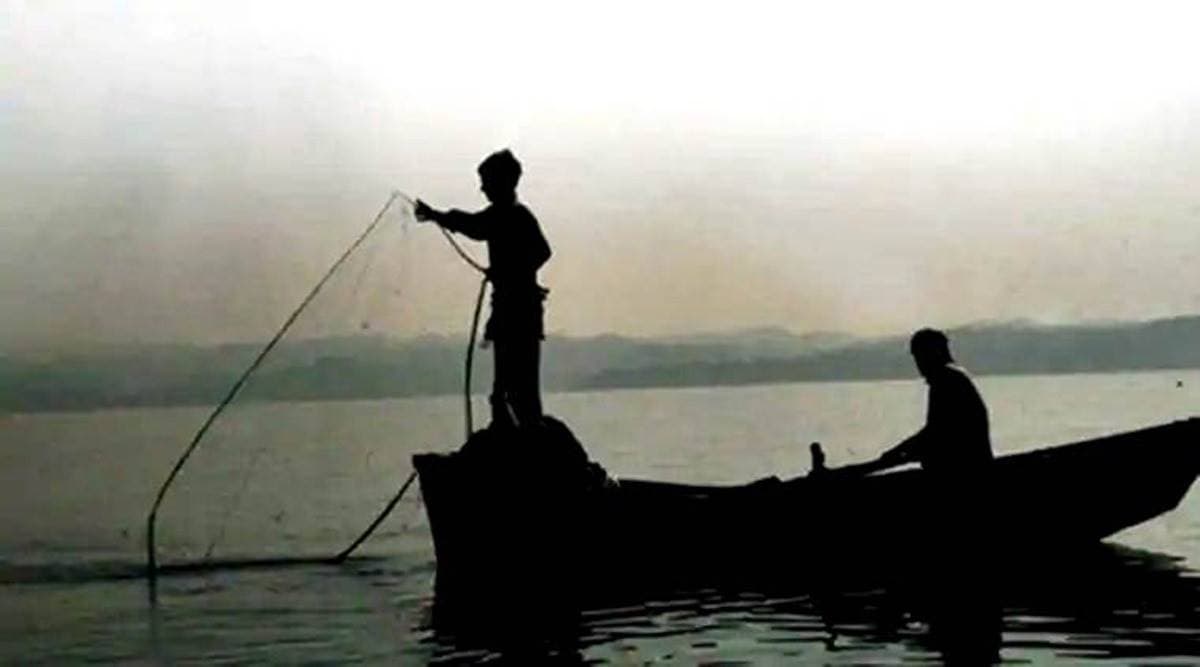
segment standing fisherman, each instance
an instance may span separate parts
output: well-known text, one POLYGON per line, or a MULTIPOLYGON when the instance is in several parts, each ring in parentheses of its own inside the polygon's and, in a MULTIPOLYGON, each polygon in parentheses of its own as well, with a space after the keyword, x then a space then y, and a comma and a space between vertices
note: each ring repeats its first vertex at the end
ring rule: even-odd
POLYGON ((491 315, 485 327, 484 339, 494 344, 494 383, 491 397, 492 427, 535 426, 542 422, 539 373, 540 341, 544 338, 543 302, 548 291, 537 283, 537 271, 551 257, 551 250, 533 213, 517 200, 516 187, 522 172, 520 163, 508 149, 488 155, 478 168, 482 191, 491 205, 475 213, 457 210, 438 211, 419 199, 414 207, 417 221, 433 221, 448 230, 487 243, 490 264, 487 275, 493 286, 491 315))

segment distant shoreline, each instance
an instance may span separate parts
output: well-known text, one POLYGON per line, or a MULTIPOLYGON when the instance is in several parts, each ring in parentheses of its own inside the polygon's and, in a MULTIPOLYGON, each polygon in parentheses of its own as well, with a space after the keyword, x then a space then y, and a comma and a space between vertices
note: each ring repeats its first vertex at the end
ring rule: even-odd
MULTIPOLYGON (((726 334, 664 339, 641 339, 612 336, 584 338, 549 336, 544 347, 543 385, 546 391, 588 391, 654 388, 763 385, 788 383, 917 380, 904 337, 864 339, 842 334, 796 334, 780 329, 757 329, 726 334)), ((127 345, 50 358, 0 357, 0 413, 73 412, 134 407, 216 406, 259 351, 257 345, 202 346, 181 345, 127 345)), ((1164 371, 1200 369, 1200 315, 1144 322, 1063 326, 1020 324, 975 325, 948 331, 956 358, 975 375, 1059 375, 1164 371)), ((399 341, 373 335, 284 342, 245 387, 238 401, 361 400, 461 394, 463 341, 445 336, 399 341)), ((476 388, 490 386, 491 361, 482 354, 475 360, 476 388)))
MULTIPOLYGON (((572 387, 548 389, 547 394, 581 394, 649 390, 692 389, 823 384, 843 384, 892 382, 896 383, 921 382, 920 377, 915 374, 909 376, 862 378, 773 380, 702 384, 679 384, 572 387)), ((217 402, 194 401, 171 403, 137 403, 83 406, 74 408, 53 407, 0 411, 0 418, 24 415, 82 414, 124 410, 163 409, 185 409, 216 408, 217 402)), ((461 392, 437 392, 439 393, 386 395, 255 398, 247 402, 271 404, 300 403, 345 403, 383 400, 461 397, 461 392)), ((1200 367, 1154 368, 1052 372, 1009 372, 971 373, 975 378, 1000 377, 1059 377, 1097 375, 1149 374, 1167 374, 1171 372, 1200 372, 1200 367)), ((481 399, 485 399, 488 391, 478 388, 471 395, 481 399)))

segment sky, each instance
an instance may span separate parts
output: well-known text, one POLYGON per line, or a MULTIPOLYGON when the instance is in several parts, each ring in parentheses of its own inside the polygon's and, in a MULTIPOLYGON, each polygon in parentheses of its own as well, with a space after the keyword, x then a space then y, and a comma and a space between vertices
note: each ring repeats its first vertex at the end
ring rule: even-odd
MULTIPOLYGON (((873 335, 988 320, 1085 321, 1200 314, 1200 102, 1198 10, 1185 3, 755 3, 487 3, 27 2, 8 0, 0 7, 0 349, 128 341, 224 342, 267 339, 396 189, 443 207, 482 208, 474 167, 489 151, 510 146, 526 166, 520 196, 536 214, 556 253, 541 275, 552 291, 546 326, 565 335, 666 335, 767 326, 873 335)), ((357 255, 314 312, 313 331, 352 322, 384 334, 462 333, 478 282, 431 227, 405 224, 397 209, 366 254, 357 255)))

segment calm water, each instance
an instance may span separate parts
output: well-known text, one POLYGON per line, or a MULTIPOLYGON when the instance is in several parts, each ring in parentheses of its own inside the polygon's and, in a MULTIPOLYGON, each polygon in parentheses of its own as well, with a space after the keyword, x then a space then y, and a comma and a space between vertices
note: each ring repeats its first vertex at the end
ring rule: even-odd
MULTIPOLYGON (((434 558, 417 493, 405 500, 358 558, 343 565, 230 570, 164 577, 154 606, 140 577, 145 513, 162 478, 206 412, 188 408, 0 416, 0 661, 8 663, 331 663, 417 664, 552 655, 564 660, 610 664, 790 664, 798 661, 843 664, 937 661, 923 621, 892 590, 854 590, 831 603, 799 591, 702 591, 585 612, 575 624, 544 634, 531 619, 524 632, 480 633, 447 627, 436 618, 431 592, 434 558)), ((451 449, 462 440, 461 406, 453 397, 421 400, 259 405, 234 412, 186 469, 162 510, 159 541, 163 559, 254 556, 323 555, 337 551, 365 526, 409 473, 408 456, 414 452, 451 449)), ((916 381, 816 384, 552 394, 547 409, 569 423, 594 458, 618 476, 701 482, 739 482, 774 474, 787 477, 807 471, 807 443, 821 440, 833 465, 869 458, 918 427, 923 414, 924 386, 916 381)), ((1200 654, 1200 514, 1194 489, 1175 512, 1115 537, 1114 544, 1085 563, 1053 564, 1003 589, 1003 657, 1012 661, 1194 664, 1200 654)), ((1002 454, 1200 414, 1200 372, 1116 375, 982 378, 979 382, 992 411, 994 443, 1002 454)), ((524 618, 520 601, 513 601, 511 617, 524 618)))

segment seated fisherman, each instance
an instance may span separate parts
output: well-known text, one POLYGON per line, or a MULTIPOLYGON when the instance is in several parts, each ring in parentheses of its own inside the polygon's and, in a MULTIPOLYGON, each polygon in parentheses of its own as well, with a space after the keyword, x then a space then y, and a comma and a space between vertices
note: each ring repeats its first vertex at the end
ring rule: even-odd
POLYGON ((950 353, 948 339, 943 332, 927 328, 914 333, 910 343, 910 350, 918 370, 929 386, 926 424, 918 432, 884 453, 878 461, 890 465, 896 465, 918 460, 924 469, 934 473, 956 474, 984 469, 993 459, 989 433, 988 411, 981 396, 967 373, 955 363, 950 353))
POLYGON ((926 426, 879 457, 883 467, 917 460, 927 473, 928 493, 914 506, 908 546, 896 555, 908 564, 914 601, 930 625, 930 636, 946 664, 991 665, 999 661, 1003 627, 999 592, 988 575, 996 553, 997 527, 994 503, 995 492, 989 472, 993 456, 990 442, 988 411, 981 396, 967 373, 953 362, 946 334, 930 328, 915 332, 909 346, 917 367, 929 386, 926 426))
POLYGON ((450 231, 487 243, 490 266, 487 273, 493 287, 490 317, 485 327, 484 339, 494 344, 494 383, 491 397, 492 425, 502 427, 540 425, 542 421, 539 374, 540 342, 543 338, 543 303, 547 291, 537 283, 537 272, 551 256, 551 250, 534 215, 517 199, 516 188, 522 172, 520 164, 510 151, 502 150, 488 156, 478 167, 482 191, 490 203, 487 208, 473 213, 457 210, 439 211, 418 200, 415 209, 416 219, 433 221, 450 231))

